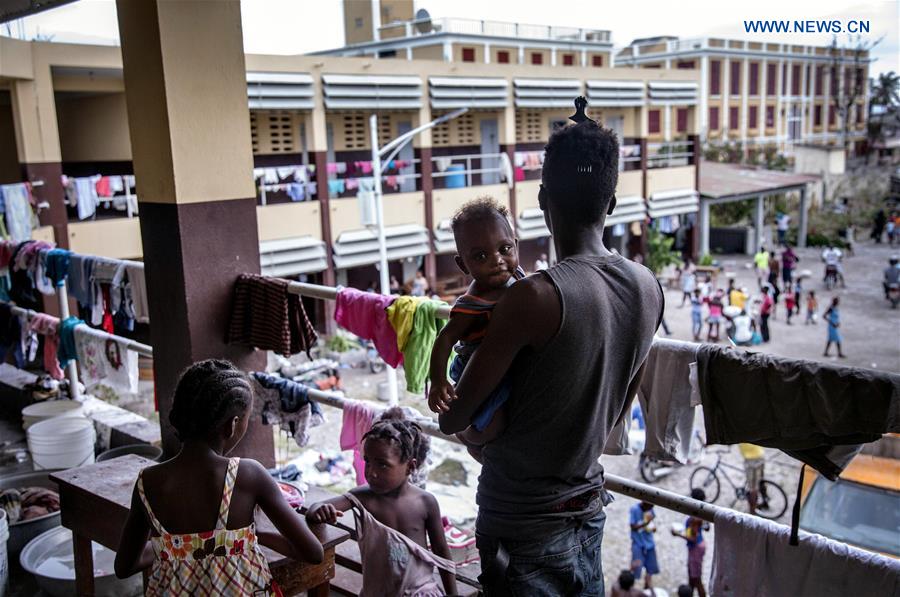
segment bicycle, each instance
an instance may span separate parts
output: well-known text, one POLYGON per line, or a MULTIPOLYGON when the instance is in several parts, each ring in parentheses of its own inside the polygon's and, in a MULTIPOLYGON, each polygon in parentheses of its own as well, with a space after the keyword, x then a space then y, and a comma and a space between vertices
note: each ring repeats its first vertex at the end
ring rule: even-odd
MULTIPOLYGON (((692 473, 690 479, 690 490, 700 488, 706 493, 707 501, 714 504, 720 496, 721 489, 720 474, 734 490, 735 495, 728 507, 733 508, 739 500, 745 500, 749 503, 749 490, 745 483, 740 485, 736 484, 725 470, 730 469, 739 473, 743 474, 743 470, 739 467, 726 463, 722 461, 722 452, 718 452, 714 467, 698 466, 692 473)), ((774 482, 763 478, 759 483, 758 494, 758 502, 755 509, 758 516, 776 521, 786 512, 788 505, 787 495, 780 485, 774 482)))

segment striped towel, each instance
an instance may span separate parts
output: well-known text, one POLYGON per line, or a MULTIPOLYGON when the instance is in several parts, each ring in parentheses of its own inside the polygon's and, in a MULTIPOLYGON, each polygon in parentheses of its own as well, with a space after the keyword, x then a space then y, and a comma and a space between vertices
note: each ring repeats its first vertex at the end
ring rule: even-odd
POLYGON ((231 318, 226 336, 226 343, 250 345, 263 350, 271 350, 285 356, 306 352, 308 356, 310 350, 317 340, 317 333, 309 320, 299 296, 288 293, 288 281, 251 274, 241 274, 235 284, 231 318))

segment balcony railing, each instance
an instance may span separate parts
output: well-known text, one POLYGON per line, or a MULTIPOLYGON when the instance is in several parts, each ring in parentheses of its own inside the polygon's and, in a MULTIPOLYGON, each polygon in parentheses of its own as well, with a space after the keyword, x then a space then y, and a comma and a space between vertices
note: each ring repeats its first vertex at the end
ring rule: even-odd
POLYGON ((448 188, 462 188, 483 185, 499 184, 503 182, 509 183, 513 176, 512 168, 507 153, 487 153, 444 156, 437 156, 432 158, 433 167, 432 174, 435 189, 448 188))
POLYGON ((380 39, 392 39, 437 33, 446 33, 527 39, 591 42, 609 44, 611 39, 611 31, 568 27, 562 27, 460 18, 427 18, 394 23, 381 27, 379 31, 380 39))
POLYGON ((651 143, 647 144, 647 169, 686 166, 694 164, 694 145, 693 141, 675 141, 666 143, 651 143))

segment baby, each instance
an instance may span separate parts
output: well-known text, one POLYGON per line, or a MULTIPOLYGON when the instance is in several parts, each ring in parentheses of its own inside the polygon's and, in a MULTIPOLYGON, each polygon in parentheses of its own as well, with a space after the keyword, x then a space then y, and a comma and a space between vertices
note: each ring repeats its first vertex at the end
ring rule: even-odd
MULTIPOLYGON (((437 337, 431 353, 429 407, 437 413, 439 403, 447 404, 454 399, 454 390, 447 378, 447 363, 452 349, 457 353, 450 367, 450 377, 454 383, 458 382, 468 361, 486 334, 492 310, 508 287, 526 274, 518 265, 517 245, 506 208, 490 198, 480 198, 466 204, 455 214, 452 223, 458 254, 455 258, 458 267, 473 278, 466 294, 458 298, 451 311, 450 320, 437 337)), ((458 435, 476 459, 480 459, 480 447, 498 436, 505 426, 501 406, 508 398, 510 390, 508 381, 503 380, 473 416, 470 427, 458 435)))

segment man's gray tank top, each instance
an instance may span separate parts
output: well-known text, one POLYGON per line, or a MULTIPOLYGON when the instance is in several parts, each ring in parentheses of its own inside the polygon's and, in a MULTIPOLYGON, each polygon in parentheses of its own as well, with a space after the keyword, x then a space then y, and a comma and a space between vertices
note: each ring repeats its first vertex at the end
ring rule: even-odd
POLYGON ((506 405, 508 425, 499 437, 485 446, 477 496, 479 508, 477 531, 498 538, 523 539, 564 529, 573 519, 589 516, 600 510, 599 499, 575 511, 554 512, 554 507, 603 486, 603 469, 598 461, 612 427, 624 409, 627 389, 649 353, 652 339, 662 318, 664 299, 660 285, 650 270, 619 255, 570 257, 537 275, 546 275, 555 287, 560 298, 562 318, 559 330, 541 351, 525 350, 517 356, 510 370, 512 390, 506 405))

